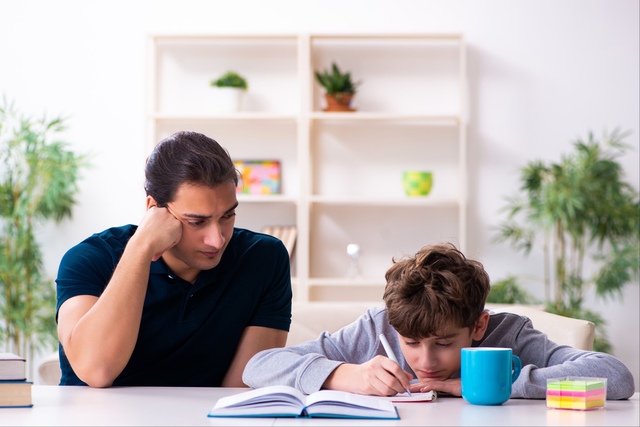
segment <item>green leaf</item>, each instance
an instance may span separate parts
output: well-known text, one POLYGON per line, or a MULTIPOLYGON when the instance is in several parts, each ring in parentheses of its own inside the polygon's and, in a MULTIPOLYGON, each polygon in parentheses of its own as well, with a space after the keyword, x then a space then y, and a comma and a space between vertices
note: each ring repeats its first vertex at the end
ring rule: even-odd
POLYGON ((238 88, 246 90, 248 86, 246 79, 241 76, 237 73, 233 71, 228 71, 216 80, 211 80, 211 86, 220 87, 229 87, 238 88))
POLYGON ((325 88, 327 94, 346 93, 356 94, 356 88, 360 83, 353 83, 349 72, 343 74, 335 62, 333 62, 331 66, 331 73, 326 69, 321 73, 317 71, 313 72, 319 84, 325 88))
MULTIPOLYGON (((624 171, 617 158, 633 148, 622 141, 631 134, 616 129, 609 133, 605 130, 600 139, 589 130, 585 138, 575 138, 571 152, 562 156, 558 162, 537 160, 527 163, 520 171, 520 192, 506 199, 507 203, 499 212, 507 217, 500 222, 494 241, 499 242, 508 241, 515 250, 529 254, 535 246, 545 245, 545 269, 551 273, 553 287, 559 291, 551 305, 558 310, 581 312, 586 293, 594 289, 598 298, 621 297, 623 286, 637 281, 640 267, 640 208, 638 190, 624 180, 624 171), (585 274, 583 266, 586 260, 594 260, 595 264, 589 266, 589 276, 585 274)), ((599 331, 600 345, 606 348, 606 337, 599 331)))
POLYGON ((81 169, 88 166, 87 157, 72 152, 65 143, 58 140, 57 135, 66 128, 65 119, 59 117, 49 120, 45 117, 36 121, 17 112, 13 103, 8 103, 4 96, 4 102, 0 107, 0 311, 0 342, 11 343, 16 351, 36 343, 47 343, 52 346, 57 343, 55 319, 55 293, 52 280, 43 277, 43 267, 41 249, 34 236, 38 226, 49 220, 59 221, 64 218, 70 217, 78 190, 77 185, 81 169))
POLYGON ((492 284, 489 295, 487 299, 487 303, 518 304, 535 304, 539 302, 520 286, 516 277, 514 276, 510 276, 505 279, 492 284))

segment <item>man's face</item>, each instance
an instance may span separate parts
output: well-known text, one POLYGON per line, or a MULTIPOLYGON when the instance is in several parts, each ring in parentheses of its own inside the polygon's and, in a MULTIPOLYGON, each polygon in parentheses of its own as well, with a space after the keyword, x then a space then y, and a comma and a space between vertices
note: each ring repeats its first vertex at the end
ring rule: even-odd
POLYGON ((182 222, 182 236, 179 243, 164 253, 162 257, 173 272, 184 279, 193 282, 200 271, 212 269, 218 265, 224 252, 232 237, 235 221, 235 210, 238 204, 236 196, 236 188, 232 182, 227 182, 213 188, 200 185, 182 184, 176 193, 174 200, 168 204, 168 209, 176 218, 182 222))
POLYGON ((461 348, 471 347, 473 340, 479 340, 484 336, 489 316, 485 311, 480 317, 473 328, 450 328, 435 335, 419 340, 412 339, 398 335, 401 348, 405 358, 421 382, 428 380, 446 380, 459 370, 461 365, 461 348))

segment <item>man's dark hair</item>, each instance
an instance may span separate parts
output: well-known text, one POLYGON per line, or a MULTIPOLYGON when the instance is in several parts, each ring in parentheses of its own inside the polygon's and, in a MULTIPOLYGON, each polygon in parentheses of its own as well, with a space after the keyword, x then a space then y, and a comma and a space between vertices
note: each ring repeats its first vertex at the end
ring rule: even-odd
POLYGON ((152 196, 160 207, 166 207, 168 203, 172 202, 180 185, 187 183, 195 185, 202 185, 213 188, 220 184, 227 182, 233 182, 237 187, 238 181, 238 175, 234 165, 227 151, 211 138, 196 132, 181 131, 174 134, 158 143, 150 155, 145 168, 145 189, 147 196, 152 196))
POLYGON ((490 288, 490 280, 481 263, 467 258, 451 244, 441 244, 422 247, 414 256, 394 263, 386 273, 387 283, 383 297, 388 311, 389 322, 401 336, 413 339, 421 339, 448 332, 455 328, 473 328, 483 310, 490 288))

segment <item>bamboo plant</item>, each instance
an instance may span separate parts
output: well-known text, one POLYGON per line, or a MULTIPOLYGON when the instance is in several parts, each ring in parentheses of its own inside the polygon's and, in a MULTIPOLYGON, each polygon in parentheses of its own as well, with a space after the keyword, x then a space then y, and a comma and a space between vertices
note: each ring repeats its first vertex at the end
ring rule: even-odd
POLYGON ((617 129, 610 133, 605 131, 599 141, 590 131, 586 140, 579 138, 574 142, 574 151, 556 163, 546 163, 539 160, 531 162, 521 170, 521 193, 509 199, 504 211, 508 213, 507 219, 500 224, 496 241, 509 241, 515 249, 529 254, 535 246, 542 247, 544 263, 544 292, 548 310, 557 314, 594 321, 597 328, 594 349, 601 351, 612 350, 603 329, 604 323, 600 315, 583 307, 584 299, 590 289, 594 289, 596 297, 603 299, 621 296, 624 285, 637 280, 640 261, 640 211, 638 191, 623 180, 623 170, 617 158, 631 148, 622 141, 630 134, 617 129))
POLYGON ((35 237, 36 229, 46 221, 53 220, 57 222, 70 217, 78 190, 77 185, 81 168, 88 165, 85 156, 75 154, 67 148, 67 144, 58 139, 58 134, 65 129, 64 119, 59 117, 49 121, 46 117, 38 120, 18 114, 13 104, 4 99, 0 109, 0 307, 0 342, 7 350, 26 357, 31 356, 36 345, 53 345, 57 342, 54 319, 56 303, 53 281, 44 276, 41 247, 35 237))

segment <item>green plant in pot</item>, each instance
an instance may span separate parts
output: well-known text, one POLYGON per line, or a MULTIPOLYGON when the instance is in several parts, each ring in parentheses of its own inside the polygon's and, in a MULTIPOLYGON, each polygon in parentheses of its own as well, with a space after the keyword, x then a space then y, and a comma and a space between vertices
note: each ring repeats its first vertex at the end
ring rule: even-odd
POLYGON ((539 160, 531 162, 521 170, 521 194, 509 199, 504 211, 508 213, 507 219, 500 224, 496 241, 509 241, 514 248, 527 254, 537 245, 543 250, 545 297, 549 311, 569 317, 586 319, 596 323, 596 338, 593 348, 598 351, 610 351, 611 347, 607 340, 602 319, 598 314, 584 308, 584 299, 589 289, 594 289, 596 297, 603 299, 621 296, 623 287, 638 279, 640 260, 640 208, 638 191, 623 180, 623 168, 616 159, 630 147, 622 142, 629 134, 616 130, 610 133, 605 132, 599 142, 590 132, 586 141, 579 138, 574 142, 574 151, 556 163, 546 163, 539 160), (589 257, 591 261, 587 272, 584 264, 589 257))
POLYGON ((241 76, 237 73, 233 71, 228 71, 217 79, 211 81, 211 85, 220 88, 236 88, 244 90, 248 90, 248 85, 246 79, 241 76))
POLYGON ((27 358, 33 354, 36 345, 53 345, 57 343, 55 316, 56 299, 53 281, 44 276, 41 249, 36 239, 36 230, 46 221, 53 220, 57 222, 70 217, 78 190, 77 185, 81 168, 87 165, 85 157, 77 155, 68 149, 66 144, 58 139, 58 133, 64 130, 64 120, 60 118, 35 120, 21 115, 4 99, 0 109, 0 310, 0 342, 6 349, 27 358))
POLYGON ((326 90, 325 97, 328 106, 323 111, 356 111, 350 105, 354 95, 356 94, 356 87, 362 82, 352 82, 350 72, 342 73, 336 63, 332 63, 331 72, 325 69, 322 73, 315 71, 315 77, 319 84, 326 90))
POLYGON ((215 98, 217 102, 216 105, 218 112, 236 112, 242 110, 242 102, 243 94, 247 91, 248 87, 247 80, 236 72, 234 71, 228 71, 217 79, 211 80, 210 85, 216 88, 217 92, 215 98))

